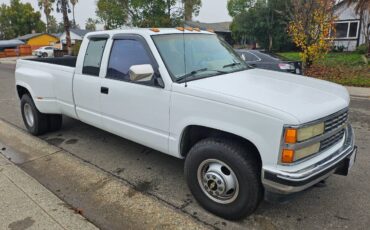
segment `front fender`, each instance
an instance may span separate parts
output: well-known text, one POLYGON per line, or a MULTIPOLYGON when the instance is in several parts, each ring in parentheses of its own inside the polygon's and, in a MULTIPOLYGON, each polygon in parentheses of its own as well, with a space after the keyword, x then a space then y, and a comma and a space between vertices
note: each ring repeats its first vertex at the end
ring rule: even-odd
POLYGON ((170 154, 181 158, 180 148, 182 136, 184 131, 188 126, 195 125, 219 130, 236 135, 245 139, 254 144, 260 153, 263 165, 268 165, 275 168, 278 158, 283 127, 283 121, 268 115, 234 106, 200 98, 191 97, 181 94, 175 94, 172 99, 170 128, 169 149, 170 154))

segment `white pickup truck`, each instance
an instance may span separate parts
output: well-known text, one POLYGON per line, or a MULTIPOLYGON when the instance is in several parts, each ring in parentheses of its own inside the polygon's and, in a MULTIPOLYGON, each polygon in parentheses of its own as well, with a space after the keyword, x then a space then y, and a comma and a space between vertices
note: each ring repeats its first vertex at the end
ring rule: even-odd
POLYGON ((349 94, 344 87, 328 82, 290 74, 250 68, 234 50, 213 33, 196 29, 136 29, 94 32, 85 35, 78 58, 61 58, 18 60, 16 70, 16 87, 21 103, 21 109, 24 122, 30 133, 37 135, 60 129, 62 125, 62 115, 68 116, 175 157, 185 159, 185 174, 188 185, 196 200, 206 209, 227 219, 239 219, 254 212, 261 200, 279 200, 298 193, 324 180, 334 173, 346 175, 355 161, 356 151, 353 131, 348 121, 349 94))

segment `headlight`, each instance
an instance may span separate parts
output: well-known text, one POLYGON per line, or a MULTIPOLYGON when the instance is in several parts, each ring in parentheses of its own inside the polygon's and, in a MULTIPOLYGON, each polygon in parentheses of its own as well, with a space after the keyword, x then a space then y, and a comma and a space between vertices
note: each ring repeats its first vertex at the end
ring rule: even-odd
POLYGON ((312 145, 295 151, 294 157, 294 161, 296 161, 304 158, 316 153, 320 150, 320 143, 317 143, 312 145))
POLYGON ((284 137, 285 143, 291 144, 294 144, 298 142, 304 141, 324 133, 325 124, 323 122, 318 124, 304 127, 296 129, 297 128, 287 128, 285 131, 285 139, 284 137))
MULTIPOLYGON (((307 126, 300 128, 286 128, 284 131, 284 145, 293 145, 297 143, 303 142, 312 138, 320 135, 324 133, 325 127, 324 122, 313 125, 307 126)), ((293 163, 293 162, 304 158, 316 153, 320 151, 320 143, 316 143, 300 149, 284 148, 282 149, 281 160, 282 163, 293 163)))
POLYGON ((299 142, 306 140, 307 140, 316 136, 320 135, 324 133, 324 130, 325 126, 323 122, 318 124, 306 127, 305 127, 298 129, 297 140, 299 142))

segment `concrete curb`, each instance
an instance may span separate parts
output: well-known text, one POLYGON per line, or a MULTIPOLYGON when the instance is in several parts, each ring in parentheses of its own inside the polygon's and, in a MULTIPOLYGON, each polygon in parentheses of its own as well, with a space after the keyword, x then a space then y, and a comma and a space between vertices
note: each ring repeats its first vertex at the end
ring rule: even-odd
POLYGON ((346 86, 347 89, 351 96, 367 98, 370 99, 370 88, 366 87, 358 87, 346 86))
POLYGON ((98 226, 101 226, 107 229, 204 229, 208 227, 194 219, 184 212, 179 211, 155 198, 142 193, 134 189, 131 185, 119 180, 87 163, 82 161, 71 154, 61 149, 51 145, 41 139, 31 136, 22 130, 0 119, 0 139, 9 149, 3 153, 6 157, 14 158, 13 161, 32 177, 36 178, 42 184, 47 184, 47 187, 57 195, 62 194, 64 200, 76 210, 81 210, 84 216, 98 226))

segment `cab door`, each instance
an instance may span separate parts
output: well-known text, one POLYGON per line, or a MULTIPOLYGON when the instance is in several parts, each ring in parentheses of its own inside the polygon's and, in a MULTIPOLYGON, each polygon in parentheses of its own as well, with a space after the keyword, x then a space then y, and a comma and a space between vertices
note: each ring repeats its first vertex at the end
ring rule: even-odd
POLYGON ((102 78, 102 85, 101 102, 102 119, 105 130, 116 134, 120 136, 153 148, 159 151, 168 153, 169 121, 170 92, 157 84, 156 83, 160 75, 158 70, 158 66, 144 38, 138 35, 121 35, 113 38, 111 50, 108 61, 105 78, 102 78), (129 70, 133 65, 151 64, 155 72, 154 76, 150 80, 142 82, 131 82, 129 74, 129 70))
MULTIPOLYGON (((100 72, 102 59, 105 48, 107 41, 107 37, 91 37, 89 39, 85 54, 81 63, 82 67, 81 69, 76 69, 76 71, 73 82, 73 89, 75 104, 76 113, 78 118, 82 121, 91 125, 102 128, 101 109, 100 94, 101 96, 101 83, 100 72)), ((86 47, 81 47, 82 51, 86 47)))

